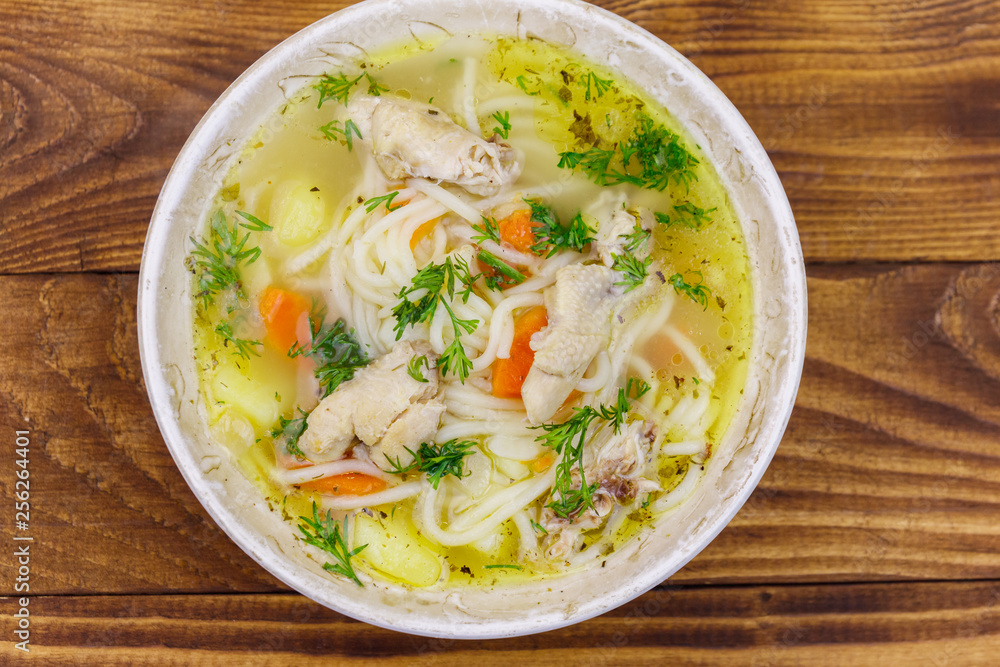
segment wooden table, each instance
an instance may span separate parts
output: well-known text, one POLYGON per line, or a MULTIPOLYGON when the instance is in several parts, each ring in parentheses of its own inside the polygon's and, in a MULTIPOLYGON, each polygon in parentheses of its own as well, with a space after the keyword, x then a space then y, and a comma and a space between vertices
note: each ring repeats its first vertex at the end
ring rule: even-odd
POLYGON ((183 481, 157 431, 142 383, 135 329, 136 272, 152 207, 171 162, 202 113, 239 73, 286 36, 343 5, 339 2, 163 0, 0 0, 0 486, 3 496, 1 663, 316 665, 324 662, 528 664, 999 664, 1000 655, 1000 3, 980 0, 859 2, 855 0, 609 0, 600 4, 658 35, 690 57, 734 102, 766 145, 791 198, 808 266, 810 308, 808 353, 797 406, 777 456, 753 497, 719 538, 671 580, 619 610, 565 630, 505 641, 451 642, 408 636, 360 624, 292 593, 248 558, 215 527, 183 481), (15 535, 30 535, 30 654, 14 649, 17 618, 15 535), (30 431, 30 531, 14 529, 15 436, 30 431))

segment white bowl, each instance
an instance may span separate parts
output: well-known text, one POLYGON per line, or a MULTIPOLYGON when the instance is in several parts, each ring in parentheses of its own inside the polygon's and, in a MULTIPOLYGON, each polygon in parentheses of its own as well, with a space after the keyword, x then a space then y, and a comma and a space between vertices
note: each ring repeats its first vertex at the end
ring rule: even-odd
POLYGON ((220 527, 249 555, 280 580, 323 605, 375 625, 421 635, 456 638, 487 638, 530 634, 564 626, 607 612, 657 585, 693 558, 725 527, 750 495, 774 454, 792 409, 805 354, 806 300, 804 266, 794 220, 781 183, 759 141, 731 103, 708 78, 671 47, 636 26, 602 9, 574 0, 408 0, 368 0, 315 23, 281 43, 248 69, 213 105, 189 137, 164 184, 149 227, 141 265, 138 322, 144 379, 161 432, 187 483, 220 527), (436 592, 376 582, 361 589, 349 581, 328 575, 295 539, 292 527, 269 509, 260 492, 235 468, 223 447, 211 444, 198 408, 198 383, 193 354, 191 280, 183 265, 191 237, 206 217, 212 197, 242 146, 284 100, 308 81, 302 75, 319 75, 360 52, 443 29, 453 33, 478 32, 534 36, 573 47, 592 60, 619 70, 667 107, 700 145, 718 171, 744 228, 752 274, 755 324, 750 368, 742 401, 726 435, 710 459, 700 486, 681 508, 661 518, 654 530, 608 557, 606 566, 553 580, 482 590, 465 587, 436 592))

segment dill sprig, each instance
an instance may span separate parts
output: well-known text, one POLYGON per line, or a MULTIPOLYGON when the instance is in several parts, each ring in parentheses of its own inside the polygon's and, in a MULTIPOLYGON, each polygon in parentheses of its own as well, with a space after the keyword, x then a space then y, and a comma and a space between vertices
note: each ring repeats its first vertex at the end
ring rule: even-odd
POLYGON ((626 394, 632 398, 639 399, 651 389, 650 384, 639 378, 629 377, 626 386, 626 394))
POLYGON ((470 227, 479 234, 472 235, 472 240, 480 244, 488 240, 493 241, 497 243, 501 243, 501 237, 498 223, 494 218, 483 216, 481 224, 474 224, 470 227))
POLYGON ((431 369, 430 362, 426 356, 414 356, 407 365, 407 371, 410 376, 417 381, 423 383, 428 383, 429 381, 424 375, 421 369, 421 365, 429 370, 431 369))
POLYGON ((299 411, 301 417, 289 419, 283 416, 279 417, 279 421, 277 426, 270 431, 272 439, 282 441, 287 453, 302 459, 306 458, 304 454, 297 444, 307 427, 307 420, 308 414, 299 407, 299 411))
POLYGON ((591 91, 593 87, 593 96, 595 99, 600 97, 609 90, 614 81, 610 79, 605 80, 600 78, 593 72, 587 72, 585 76, 578 81, 578 85, 585 88, 585 100, 590 101, 592 96, 591 91))
POLYGON ((383 92, 387 92, 388 88, 381 85, 366 71, 356 77, 350 78, 342 73, 335 76, 324 74, 313 88, 321 94, 316 108, 321 108, 326 101, 334 99, 346 106, 350 95, 356 85, 363 79, 368 79, 368 95, 379 96, 383 92))
POLYGON ((711 291, 708 287, 701 283, 703 277, 700 271, 692 271, 687 274, 698 276, 699 283, 690 283, 686 282, 683 275, 679 273, 674 274, 667 279, 667 283, 674 287, 677 294, 684 294, 703 307, 703 310, 707 310, 708 298, 711 291))
POLYGON ((501 112, 497 111, 491 116, 499 125, 493 128, 494 133, 498 135, 505 140, 509 138, 509 133, 512 128, 510 121, 510 115, 508 111, 501 112))
POLYGON ((326 139, 331 141, 335 140, 346 146, 350 152, 353 148, 353 138, 363 139, 358 127, 353 120, 349 119, 343 123, 337 120, 333 120, 319 128, 326 139))
POLYGON ((595 419, 600 418, 612 426, 615 433, 619 432, 631 408, 624 389, 619 389, 618 399, 614 405, 601 405, 598 409, 588 406, 574 409, 574 415, 563 424, 542 424, 531 428, 544 430, 535 440, 554 450, 560 457, 556 467, 556 473, 551 501, 546 505, 561 517, 568 518, 593 506, 592 496, 599 486, 596 482, 588 485, 585 475, 583 461, 588 430, 595 419), (573 469, 579 472, 579 485, 573 481, 573 469))
POLYGON ((259 356, 261 355, 254 347, 263 345, 261 341, 243 339, 236 337, 229 322, 222 322, 215 327, 215 331, 223 340, 223 347, 233 346, 232 354, 241 357, 245 359, 249 359, 250 355, 259 356))
POLYGON ((494 271, 490 274, 483 274, 488 288, 494 291, 501 291, 505 286, 518 285, 526 279, 525 275, 499 258, 485 250, 480 250, 477 257, 483 264, 489 267, 494 271))
POLYGON ((339 319, 330 325, 324 324, 324 310, 311 312, 309 317, 311 341, 308 347, 300 346, 297 341, 288 352, 288 357, 293 358, 304 355, 313 359, 316 364, 314 374, 324 392, 323 397, 329 396, 342 383, 352 379, 357 369, 366 366, 370 361, 361 344, 355 336, 353 330, 348 330, 344 319, 339 319))
POLYGON ((587 431, 590 425, 601 414, 589 405, 581 408, 574 408, 575 414, 562 424, 542 424, 535 427, 545 432, 535 439, 560 455, 553 488, 553 500, 547 505, 563 518, 592 506, 592 494, 597 488, 597 483, 588 486, 583 467, 583 457, 587 431), (579 470, 580 482, 579 487, 574 484, 572 473, 574 466, 579 470))
POLYGON ((437 363, 442 375, 452 371, 463 383, 471 371, 472 365, 461 342, 462 333, 471 334, 478 328, 479 319, 461 319, 455 315, 450 301, 455 297, 457 283, 465 286, 460 292, 464 303, 470 297, 476 277, 470 275, 467 261, 461 257, 449 257, 439 264, 428 264, 415 275, 409 286, 402 288, 396 296, 399 301, 391 310, 397 321, 395 326, 396 340, 400 339, 406 327, 431 320, 439 304, 443 306, 451 320, 454 331, 454 340, 447 347, 437 363))
POLYGON ((544 535, 548 535, 548 531, 540 524, 533 520, 529 520, 532 527, 536 531, 544 535))
POLYGON ((625 286, 625 292, 628 292, 640 285, 648 274, 648 267, 651 262, 651 257, 647 257, 643 260, 638 259, 635 255, 626 252, 622 254, 612 254, 613 260, 611 269, 621 272, 623 276, 622 280, 616 282, 615 285, 620 285, 625 286))
POLYGON ((532 230, 536 241, 531 247, 532 252, 552 258, 560 249, 567 249, 582 252, 585 246, 594 241, 593 230, 584 222, 582 214, 578 213, 567 226, 561 224, 552 208, 535 199, 523 199, 531 207, 531 221, 534 225, 532 230))
POLYGON ((656 221, 660 224, 668 228, 675 225, 686 227, 690 229, 699 230, 706 224, 712 221, 710 214, 716 211, 716 207, 707 210, 699 207, 689 202, 685 202, 682 204, 673 206, 675 214, 674 217, 658 211, 654 214, 656 221))
POLYGON ((220 209, 213 214, 208 235, 203 244, 193 237, 189 238, 194 245, 189 257, 189 265, 197 277, 197 286, 195 297, 201 299, 203 305, 206 309, 214 300, 216 294, 230 288, 234 288, 239 298, 244 298, 240 277, 240 267, 254 262, 262 254, 257 246, 246 247, 251 233, 240 235, 240 227, 253 231, 266 231, 272 229, 249 214, 241 213, 245 218, 249 215, 250 223, 235 223, 230 225, 224 212, 220 209))
POLYGON ((508 569, 523 570, 523 567, 518 565, 512 564, 487 564, 489 565, 484 565, 484 569, 508 569))
POLYGON ((642 188, 663 191, 672 182, 689 187, 691 182, 698 179, 693 169, 700 163, 681 143, 679 136, 662 126, 655 123, 647 114, 639 112, 636 116, 636 125, 628 139, 616 144, 611 149, 592 146, 584 151, 567 151, 560 153, 559 168, 579 169, 598 185, 606 186, 628 183, 642 188))
POLYGON ((332 513, 328 510, 325 517, 320 516, 317 506, 314 500, 312 510, 313 517, 300 516, 299 529, 303 535, 305 543, 320 549, 332 555, 337 562, 333 563, 328 562, 323 564, 324 570, 344 576, 355 582, 359 587, 363 587, 350 560, 365 548, 367 543, 350 551, 344 538, 348 531, 348 521, 346 515, 342 524, 338 524, 332 517, 332 513))
POLYGON ((439 445, 423 442, 416 451, 405 448, 415 459, 407 466, 401 466, 399 459, 393 460, 389 459, 389 463, 393 466, 390 472, 397 474, 404 474, 415 470, 427 474, 428 481, 434 489, 437 489, 440 481, 445 475, 452 475, 459 478, 465 477, 464 464, 465 457, 471 454, 471 448, 476 445, 476 441, 470 440, 460 440, 456 438, 439 445))
POLYGON ((364 201, 366 212, 371 213, 380 205, 384 203, 387 211, 388 212, 394 211, 404 205, 402 203, 394 207, 391 204, 393 200, 399 193, 397 190, 384 195, 378 196, 364 201))
POLYGON ((651 234, 651 231, 645 229, 637 222, 631 232, 621 236, 625 241, 624 250, 628 252, 635 252, 641 245, 647 241, 651 234))

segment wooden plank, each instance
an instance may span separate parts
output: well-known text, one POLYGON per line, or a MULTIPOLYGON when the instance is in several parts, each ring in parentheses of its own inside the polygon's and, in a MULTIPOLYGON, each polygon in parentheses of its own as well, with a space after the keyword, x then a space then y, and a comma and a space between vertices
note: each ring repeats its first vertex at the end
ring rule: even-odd
MULTIPOLYGON (((1000 132, 1000 6, 987 0, 946 3, 918 0, 868 4, 845 0, 800 3, 741 0, 680 2, 604 0, 601 4, 640 24, 693 58, 736 104, 772 154, 797 216, 807 261, 824 262, 863 260, 994 260, 1000 258, 1000 132)), ((151 209, 169 166, 202 113, 238 74, 280 40, 345 3, 276 1, 264 5, 243 1, 222 5, 181 0, 170 2, 25 2, 0 0, 0 18, 8 27, 0 41, 0 273, 136 270, 151 209)))
MULTIPOLYGON (((720 537, 673 579, 678 583, 737 583, 1000 578, 1000 530, 995 519, 1000 497, 1000 342, 995 298, 1000 292, 1000 265, 930 265, 905 267, 815 267, 809 272, 810 340, 798 404, 785 439, 759 489, 720 537)), ((214 527, 181 478, 159 436, 145 397, 135 340, 135 276, 68 275, 0 277, 6 309, 0 324, 0 426, 6 434, 27 426, 32 432, 32 532, 39 544, 39 556, 33 560, 32 591, 37 594, 268 591, 280 586, 214 527)), ((0 475, 3 501, 12 502, 12 473, 0 475)), ((4 549, 0 567, 12 566, 11 555, 4 549)))
MULTIPOLYGON (((46 665, 91 664, 113 665, 212 664, 268 665, 361 664, 505 665, 527 660, 533 665, 660 665, 664 664, 779 665, 989 664, 1000 647, 1000 586, 995 582, 976 582, 670 589, 656 590, 601 617, 541 635, 501 640, 459 641, 408 636, 357 622, 296 595, 208 595, 36 597, 31 599, 30 654, 16 654, 46 665)), ((10 642, 14 620, 6 613, 0 625, 6 655, 15 655, 10 642)), ((12 609, 13 600, 5 599, 4 609, 12 609)))

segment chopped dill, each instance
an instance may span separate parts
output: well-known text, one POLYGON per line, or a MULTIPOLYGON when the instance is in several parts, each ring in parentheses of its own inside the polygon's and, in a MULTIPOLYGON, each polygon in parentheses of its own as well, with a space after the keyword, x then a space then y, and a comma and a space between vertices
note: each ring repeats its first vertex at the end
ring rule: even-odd
POLYGON ((383 92, 387 92, 388 88, 381 85, 366 71, 356 77, 350 78, 341 73, 335 76, 329 75, 322 75, 320 81, 312 87, 320 93, 317 108, 321 108, 325 102, 334 99, 346 106, 350 95, 356 85, 363 79, 368 79, 368 94, 372 96, 378 96, 383 92))
POLYGON ((407 371, 410 376, 417 381, 423 383, 428 383, 429 381, 424 375, 421 370, 421 366, 430 369, 430 362, 426 356, 414 356, 408 364, 407 371))
POLYGON ((368 213, 370 213, 377 209, 379 205, 384 203, 387 211, 390 212, 396 210, 404 204, 400 204, 394 207, 391 204, 393 200, 399 193, 397 190, 384 195, 378 196, 364 201, 364 205, 368 213))
POLYGON ((471 295, 475 278, 470 274, 467 261, 459 256, 446 258, 441 264, 430 264, 418 271, 408 287, 403 287, 396 296, 399 301, 391 310, 397 321, 395 326, 396 340, 400 339, 406 327, 431 320, 439 304, 444 307, 452 322, 455 337, 438 360, 438 367, 443 375, 451 371, 463 382, 468 378, 472 365, 461 342, 462 333, 471 334, 478 328, 479 319, 462 319, 456 316, 450 302, 455 296, 457 283, 461 283, 466 287, 459 292, 465 302, 471 295), (420 295, 413 301, 409 297, 415 293, 420 295))
POLYGON ((584 222, 582 214, 578 213, 567 226, 562 225, 552 208, 545 205, 534 199, 523 199, 531 207, 531 222, 534 223, 532 231, 536 240, 530 249, 536 254, 552 258, 560 249, 568 249, 580 252, 590 243, 594 241, 592 229, 584 222))
POLYGON ((484 565, 484 569, 508 569, 523 570, 522 566, 511 564, 490 564, 488 565, 484 565))
POLYGON ((348 518, 344 517, 342 525, 333 520, 331 511, 327 511, 325 518, 320 516, 314 500, 312 507, 312 518, 300 516, 299 529, 303 535, 306 543, 332 555, 337 562, 333 563, 328 562, 323 564, 323 569, 330 572, 344 576, 355 582, 360 587, 364 587, 351 564, 351 559, 365 548, 366 544, 349 551, 344 537, 348 532, 348 518))
POLYGON ((716 207, 707 210, 696 206, 689 202, 684 202, 683 204, 672 206, 676 215, 672 216, 657 211, 654 215, 656 221, 667 228, 677 225, 695 230, 699 230, 706 224, 711 222, 711 213, 716 212, 716 207))
POLYGON ((259 356, 261 355, 254 347, 263 345, 261 341, 242 339, 235 336, 229 322, 222 322, 215 327, 215 331, 223 340, 223 347, 233 346, 232 354, 241 357, 245 359, 249 359, 250 355, 259 356))
POLYGON ((303 416, 296 418, 288 419, 283 416, 279 418, 278 425, 271 430, 271 435, 274 440, 283 442, 284 447, 288 454, 304 459, 305 455, 299 447, 298 442, 307 427, 307 420, 308 414, 299 407, 299 413, 303 416))
POLYGON ((488 274, 484 273, 485 281, 488 288, 494 291, 501 291, 505 286, 518 285, 526 279, 525 275, 499 258, 485 250, 480 250, 477 256, 478 260, 490 268, 492 272, 488 274))
POLYGON ((352 379, 357 369, 366 366, 370 361, 361 344, 355 336, 353 330, 347 330, 345 321, 341 318, 329 325, 323 323, 324 311, 313 311, 309 316, 311 341, 308 347, 301 346, 296 342, 288 352, 288 357, 309 356, 316 364, 314 374, 324 392, 323 397, 329 396, 342 383, 352 379))
POLYGON ((578 85, 585 88, 585 100, 590 102, 593 88, 593 96, 595 99, 601 97, 604 93, 608 91, 613 83, 611 79, 605 80, 600 78, 592 72, 587 72, 585 76, 578 81, 578 85))
POLYGON ((644 261, 629 253, 622 254, 612 254, 613 260, 612 269, 621 272, 624 278, 614 284, 625 286, 625 292, 630 291, 642 283, 648 274, 648 267, 651 262, 651 257, 646 257, 644 261))
POLYGON ((544 535, 548 535, 548 531, 541 525, 533 520, 529 520, 531 525, 535 531, 540 533, 544 535))
POLYGON ((497 111, 491 116, 499 125, 494 127, 493 131, 503 139, 505 140, 509 138, 509 133, 512 128, 510 121, 510 115, 508 111, 501 112, 497 111))
POLYGON ((331 141, 335 140, 346 146, 350 152, 353 148, 353 138, 363 139, 358 127, 353 120, 349 119, 343 123, 337 120, 333 120, 319 128, 326 139, 331 141))
POLYGON ((416 452, 406 448, 415 460, 406 466, 402 466, 398 458, 394 461, 389 458, 389 463, 393 466, 391 472, 395 474, 403 474, 416 470, 427 475, 428 481, 435 490, 443 476, 450 475, 460 478, 465 477, 464 464, 465 457, 472 453, 471 448, 476 445, 477 441, 453 439, 440 445, 423 442, 416 452))
POLYGON ((611 149, 592 146, 584 151, 567 151, 560 153, 558 167, 573 170, 579 169, 598 185, 609 186, 624 183, 632 184, 642 188, 663 191, 672 182, 689 187, 691 182, 698 179, 693 169, 700 163, 681 143, 679 136, 662 126, 657 124, 646 113, 638 112, 636 116, 636 126, 628 139, 616 144, 611 149))
POLYGON ((482 243, 488 240, 494 241, 499 244, 501 241, 501 237, 498 222, 492 218, 484 216, 481 224, 475 224, 470 227, 478 233, 471 238, 477 243, 482 243))
POLYGON ((253 231, 264 231, 271 228, 261 223, 235 223, 230 225, 224 212, 220 209, 213 214, 210 224, 210 229, 204 245, 192 236, 190 239, 194 246, 187 263, 197 278, 196 298, 200 298, 205 309, 213 302, 216 294, 233 287, 241 301, 244 297, 240 277, 240 266, 253 263, 261 254, 260 248, 255 246, 247 247, 250 236, 249 232, 244 235, 240 235, 240 227, 253 231))
POLYGON ((650 385, 642 379, 633 377, 628 377, 626 385, 626 394, 632 398, 639 399, 651 389, 650 385))
POLYGON ((701 272, 693 271, 687 274, 698 276, 699 282, 694 284, 686 282, 682 274, 678 273, 671 276, 667 279, 667 283, 674 287, 677 294, 684 294, 697 303, 703 306, 703 310, 707 310, 708 301, 708 297, 711 291, 707 286, 700 283, 703 278, 701 272))

